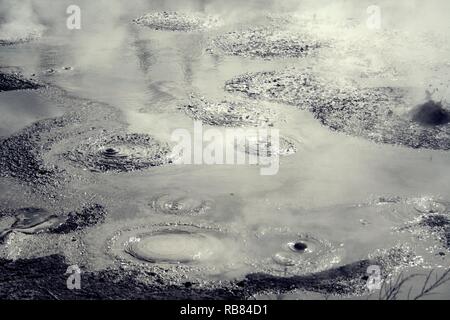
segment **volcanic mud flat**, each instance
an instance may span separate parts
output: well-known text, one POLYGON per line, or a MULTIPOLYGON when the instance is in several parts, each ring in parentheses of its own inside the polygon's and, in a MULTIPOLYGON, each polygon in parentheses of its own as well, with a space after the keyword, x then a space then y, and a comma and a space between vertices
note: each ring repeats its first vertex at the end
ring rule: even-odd
POLYGON ((150 135, 133 133, 128 134, 112 135, 102 135, 98 137, 90 137, 87 142, 76 147, 75 149, 64 154, 65 157, 75 164, 81 165, 94 172, 106 172, 110 171, 123 172, 135 171, 166 164, 172 162, 169 158, 170 149, 168 145, 162 144, 150 135))
POLYGON ((305 57, 321 47, 321 43, 315 40, 305 32, 303 33, 299 31, 295 32, 273 27, 252 27, 250 28, 226 33, 217 37, 211 41, 211 44, 207 51, 214 54, 218 53, 228 55, 267 59, 280 58, 298 58, 305 57))
POLYGON ((157 12, 149 13, 133 20, 134 23, 156 30, 173 31, 180 31, 187 32, 208 30, 208 29, 219 26, 221 23, 218 17, 192 12, 168 12, 165 11, 161 12, 157 12))
POLYGON ((200 120, 205 124, 229 127, 242 127, 249 126, 253 127, 260 126, 273 126, 277 116, 275 112, 270 109, 252 101, 248 102, 243 100, 224 100, 217 102, 208 100, 201 96, 195 95, 191 95, 189 103, 179 108, 192 118, 195 120, 200 120))
POLYGON ((449 106, 429 100, 418 104, 412 101, 410 97, 410 89, 397 87, 362 87, 351 81, 344 80, 332 82, 319 75, 310 72, 293 69, 282 71, 275 71, 251 73, 238 76, 226 82, 225 89, 230 92, 243 93, 252 98, 279 102, 296 106, 302 109, 308 110, 324 125, 333 130, 356 136, 362 137, 376 142, 408 146, 414 148, 450 150, 450 126, 448 122, 449 106))
POLYGON ((30 89, 37 89, 44 86, 32 80, 24 78, 19 72, 3 73, 0 69, 0 92, 5 91, 21 90, 30 89))

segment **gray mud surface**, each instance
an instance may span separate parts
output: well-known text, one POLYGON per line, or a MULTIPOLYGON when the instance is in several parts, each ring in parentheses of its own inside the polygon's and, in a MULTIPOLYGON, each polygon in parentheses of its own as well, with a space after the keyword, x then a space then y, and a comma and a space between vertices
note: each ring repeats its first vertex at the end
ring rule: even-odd
POLYGON ((271 27, 258 27, 229 32, 219 36, 212 40, 210 46, 207 51, 214 54, 218 53, 227 55, 266 59, 269 60, 275 58, 300 58, 305 57, 321 47, 321 43, 315 40, 306 32, 302 34, 298 31, 292 31, 271 27))
POLYGON ((414 105, 409 98, 411 88, 393 87, 361 87, 355 83, 339 80, 333 83, 316 74, 300 70, 288 70, 251 73, 238 76, 226 82, 225 89, 230 92, 242 93, 251 98, 285 103, 312 112, 315 118, 332 130, 368 139, 376 142, 400 145, 415 148, 422 148, 442 150, 450 150, 450 125, 448 124, 449 106, 445 104, 428 101, 420 105, 414 105), (398 109, 411 111, 399 112, 398 109))

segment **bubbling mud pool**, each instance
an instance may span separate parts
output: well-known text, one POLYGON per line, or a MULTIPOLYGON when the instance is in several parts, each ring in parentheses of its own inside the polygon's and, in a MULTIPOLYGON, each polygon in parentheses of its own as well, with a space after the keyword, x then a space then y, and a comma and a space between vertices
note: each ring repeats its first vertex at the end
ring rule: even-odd
MULTIPOLYGON (((0 271, 23 269, 22 288, 32 288, 27 282, 27 270, 55 292, 57 297, 68 297, 64 275, 69 264, 80 264, 88 282, 79 297, 203 297, 247 298, 258 292, 288 292, 294 288, 343 296, 366 294, 367 266, 380 265, 386 278, 413 267, 440 268, 448 267, 448 204, 434 198, 407 198, 413 194, 446 194, 446 154, 423 149, 448 150, 448 104, 435 98, 410 99, 410 88, 396 83, 368 86, 348 77, 352 72, 326 76, 321 65, 340 66, 324 52, 340 55, 335 46, 309 29, 293 28, 292 21, 275 19, 253 25, 256 16, 234 23, 225 13, 218 19, 209 5, 203 12, 171 11, 170 7, 137 10, 117 20, 107 13, 102 21, 114 21, 114 36, 107 44, 82 32, 74 38, 57 35, 17 46, 1 47, 0 65, 23 65, 25 73, 1 73, 2 92, 32 89, 53 109, 61 109, 62 116, 53 116, 14 131, 0 142, 1 203, 12 208, 46 208, 20 215, 21 209, 11 209, 11 214, 0 216, 0 226, 6 243, 0 244, 0 271), (247 137, 239 150, 249 155, 283 155, 279 174, 266 179, 253 175, 253 168, 214 166, 170 166, 168 138, 173 128, 191 128, 194 119, 216 127, 280 128, 280 150, 258 136, 247 137), (366 204, 366 197, 385 192, 391 196, 366 204), (48 274, 48 264, 62 270, 60 279, 48 274), (385 144, 397 144, 424 150, 406 150, 385 144), (325 128, 318 125, 302 110, 308 110, 325 128), (12 190, 26 190, 22 196, 12 195, 12 190), (192 92, 201 92, 207 97, 190 96, 192 92), (337 132, 365 138, 357 140, 337 132), (39 74, 36 89, 33 74, 39 74), (179 106, 182 112, 175 112, 171 106, 179 106), (367 140, 386 143, 372 145, 367 140)), ((383 68, 356 57, 356 65, 370 77, 383 68)), ((19 292, 0 282, 7 295, 19 292)), ((352 46, 344 53, 352 55, 352 46)))

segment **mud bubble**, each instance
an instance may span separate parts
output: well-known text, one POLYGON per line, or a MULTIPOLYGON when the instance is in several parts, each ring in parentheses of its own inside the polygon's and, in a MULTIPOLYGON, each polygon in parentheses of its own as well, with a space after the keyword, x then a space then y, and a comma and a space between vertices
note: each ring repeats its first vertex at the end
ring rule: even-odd
POLYGON ((300 275, 318 272, 329 269, 337 264, 341 261, 343 254, 343 248, 334 245, 330 242, 315 235, 308 233, 296 233, 284 228, 272 228, 257 232, 253 240, 249 240, 249 247, 255 255, 253 264, 257 270, 270 274, 281 275, 300 275))

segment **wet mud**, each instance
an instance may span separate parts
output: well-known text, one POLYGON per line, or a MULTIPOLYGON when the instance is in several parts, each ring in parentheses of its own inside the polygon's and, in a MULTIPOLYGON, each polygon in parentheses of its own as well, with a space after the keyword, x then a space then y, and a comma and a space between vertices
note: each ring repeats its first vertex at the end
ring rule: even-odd
POLYGON ((192 118, 195 120, 199 120, 206 124, 227 127, 248 127, 269 126, 273 126, 277 116, 275 112, 269 108, 261 105, 252 101, 238 100, 225 100, 217 102, 207 100, 207 99, 201 96, 192 95, 189 103, 179 108, 192 118))
POLYGON ((133 20, 133 22, 139 25, 147 27, 152 29, 166 31, 180 31, 184 32, 203 31, 213 28, 220 25, 220 21, 218 17, 210 16, 198 13, 178 12, 159 12, 149 13, 133 20))
POLYGON ((318 75, 305 71, 291 69, 284 71, 259 72, 241 75, 226 82, 225 89, 230 92, 240 93, 252 98, 285 103, 309 111, 324 125, 332 130, 355 136, 363 137, 375 142, 399 145, 415 148, 450 150, 450 126, 447 121, 448 106, 429 101, 417 108, 409 97, 410 88, 392 87, 362 87, 353 82, 344 80, 334 84, 318 75), (396 110, 409 110, 416 109, 414 117, 397 112, 396 110))
POLYGON ((111 135, 113 136, 104 135, 97 137, 90 137, 87 143, 80 144, 75 149, 64 154, 67 159, 74 163, 85 167, 94 172, 106 172, 110 171, 121 172, 126 172, 145 169, 171 163, 169 156, 170 152, 169 146, 162 144, 150 135, 132 133, 134 134, 111 135))
POLYGON ((0 69, 0 92, 5 91, 21 90, 32 89, 37 89, 44 86, 33 80, 27 79, 19 73, 15 72, 7 73, 3 73, 0 69))
POLYGON ((211 41, 211 45, 207 49, 208 52, 215 54, 221 54, 254 58, 260 58, 268 60, 276 58, 298 58, 305 57, 321 47, 321 43, 315 40, 305 32, 302 35, 301 31, 291 31, 273 27, 258 27, 229 32, 219 36, 211 41))

